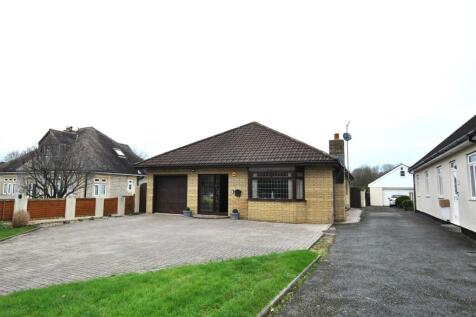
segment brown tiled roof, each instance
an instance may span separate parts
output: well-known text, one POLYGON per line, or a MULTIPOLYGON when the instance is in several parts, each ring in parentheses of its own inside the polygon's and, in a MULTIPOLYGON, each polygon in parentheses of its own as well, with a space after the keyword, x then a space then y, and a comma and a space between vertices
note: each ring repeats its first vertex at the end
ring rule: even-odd
POLYGON ((256 122, 250 123, 236 128, 176 149, 148 159, 137 164, 136 167, 189 167, 212 166, 239 166, 279 164, 311 164, 324 163, 339 164, 335 158, 320 150, 256 122))
POLYGON ((475 136, 476 134, 476 114, 468 121, 459 128, 422 158, 409 168, 410 171, 412 171, 432 160, 451 149, 475 136))

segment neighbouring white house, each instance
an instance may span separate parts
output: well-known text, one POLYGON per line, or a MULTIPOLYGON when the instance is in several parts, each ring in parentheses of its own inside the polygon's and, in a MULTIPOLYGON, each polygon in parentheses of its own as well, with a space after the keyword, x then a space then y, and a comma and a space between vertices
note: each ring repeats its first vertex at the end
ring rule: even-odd
POLYGON ((370 190, 370 198, 371 206, 390 206, 389 198, 395 195, 404 195, 412 197, 413 195, 413 176, 408 171, 408 165, 400 164, 368 185, 370 190))
POLYGON ((460 226, 465 234, 476 235, 476 115, 468 121, 438 145, 409 169, 414 175, 416 194, 416 210, 430 215, 441 220, 460 226))

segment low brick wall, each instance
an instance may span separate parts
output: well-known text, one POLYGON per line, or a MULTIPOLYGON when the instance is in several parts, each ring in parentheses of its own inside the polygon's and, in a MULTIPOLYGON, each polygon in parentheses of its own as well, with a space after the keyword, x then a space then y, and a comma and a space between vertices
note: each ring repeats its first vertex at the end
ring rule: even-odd
POLYGON ((6 200, 0 200, 0 220, 5 221, 11 221, 13 216, 14 208, 14 200, 12 199, 8 199, 6 200))
POLYGON ((92 198, 77 198, 76 201, 75 213, 75 217, 95 216, 95 211, 96 199, 92 198))
POLYGON ((104 216, 109 216, 115 214, 117 214, 118 210, 118 198, 108 198, 104 199, 104 216))
POLYGON ((29 212, 31 219, 37 219, 60 218, 65 218, 66 200, 62 199, 56 199, 52 200, 48 199, 28 199, 27 211, 29 212))

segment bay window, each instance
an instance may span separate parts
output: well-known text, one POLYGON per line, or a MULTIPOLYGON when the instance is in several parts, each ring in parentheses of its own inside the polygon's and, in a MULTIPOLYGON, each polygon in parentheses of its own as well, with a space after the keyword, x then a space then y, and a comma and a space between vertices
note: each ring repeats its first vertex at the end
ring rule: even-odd
POLYGON ((304 170, 301 168, 255 168, 250 170, 250 187, 249 191, 251 199, 264 200, 304 200, 304 170))

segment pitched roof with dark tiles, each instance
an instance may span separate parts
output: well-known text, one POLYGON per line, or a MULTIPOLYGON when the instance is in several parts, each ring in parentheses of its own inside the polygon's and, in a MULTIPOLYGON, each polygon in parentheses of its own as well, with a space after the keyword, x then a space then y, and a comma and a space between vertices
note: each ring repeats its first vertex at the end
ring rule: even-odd
POLYGON ((470 136, 473 137, 476 135, 476 115, 469 120, 450 135, 439 144, 422 158, 409 168, 410 171, 413 171, 425 164, 455 147, 460 144, 468 140, 470 136))
POLYGON ((148 159, 137 164, 138 167, 184 167, 217 166, 240 166, 272 164, 309 164, 326 163, 339 164, 335 158, 320 150, 261 124, 256 122, 247 124, 204 139, 148 159))
MULTIPOLYGON (((128 145, 119 143, 92 127, 85 127, 73 132, 61 131, 50 129, 48 133, 39 141, 48 144, 68 144, 73 148, 80 149, 81 153, 81 158, 85 167, 88 171, 97 172, 123 174, 138 174, 138 169, 133 165, 141 160, 131 149, 128 145), (119 157, 113 148, 118 148, 124 153, 124 157, 119 157)), ((21 171, 22 166, 28 161, 28 153, 19 158, 5 163, 0 166, 0 173, 12 172, 21 171)))

